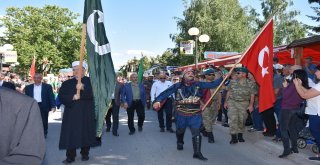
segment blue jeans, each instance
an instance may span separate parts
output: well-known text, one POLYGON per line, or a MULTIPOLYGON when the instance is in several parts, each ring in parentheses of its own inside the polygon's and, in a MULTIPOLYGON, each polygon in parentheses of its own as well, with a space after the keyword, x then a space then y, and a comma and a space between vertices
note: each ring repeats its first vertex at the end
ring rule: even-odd
POLYGON ((263 131, 264 129, 263 125, 263 121, 260 112, 259 114, 259 110, 258 108, 254 108, 254 110, 251 114, 253 122, 253 126, 256 130, 263 131))
POLYGON ((320 150, 320 116, 316 115, 309 115, 309 127, 313 137, 314 137, 318 147, 320 150))

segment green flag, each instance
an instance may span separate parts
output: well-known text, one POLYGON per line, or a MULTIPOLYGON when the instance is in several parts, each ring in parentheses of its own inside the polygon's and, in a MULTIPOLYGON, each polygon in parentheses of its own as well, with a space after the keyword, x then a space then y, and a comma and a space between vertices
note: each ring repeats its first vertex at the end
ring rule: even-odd
POLYGON ((144 70, 143 65, 144 61, 144 57, 143 56, 140 60, 138 70, 138 81, 140 84, 143 80, 143 74, 144 70))
POLYGON ((107 105, 110 103, 113 90, 115 86, 115 73, 113 64, 111 56, 111 52, 109 42, 106 36, 104 24, 104 16, 102 6, 100 0, 85 0, 84 11, 83 23, 86 24, 86 46, 88 61, 89 71, 94 97, 95 106, 96 122, 96 136, 101 137, 102 132, 103 128, 104 118, 107 111, 107 105))

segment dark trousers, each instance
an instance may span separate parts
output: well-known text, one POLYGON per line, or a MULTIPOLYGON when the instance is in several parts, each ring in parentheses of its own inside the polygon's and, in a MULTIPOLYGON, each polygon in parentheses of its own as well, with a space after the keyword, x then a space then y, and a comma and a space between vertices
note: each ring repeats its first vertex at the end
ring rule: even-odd
MULTIPOLYGON (((76 156, 76 149, 67 149, 66 154, 67 158, 68 158, 72 160, 74 160, 76 156)), ((89 155, 90 147, 81 147, 80 155, 81 154, 83 156, 87 156, 89 155)))
POLYGON ((48 131, 48 122, 49 110, 42 107, 42 103, 38 103, 40 110, 42 121, 44 130, 44 134, 47 135, 48 131))
POLYGON ((281 138, 284 146, 284 150, 289 152, 290 148, 289 139, 291 142, 291 146, 296 149, 297 145, 298 132, 295 124, 299 122, 299 120, 300 120, 296 114, 296 113, 298 109, 281 109, 280 112, 280 119, 279 121, 280 125, 280 129, 282 137, 281 138))
POLYGON ((224 115, 225 119, 225 121, 223 122, 228 123, 228 118, 227 111, 224 107, 225 98, 222 98, 221 102, 221 106, 219 107, 221 107, 219 111, 217 119, 218 121, 222 121, 222 113, 224 115))
POLYGON ((144 105, 143 105, 141 100, 135 100, 137 101, 133 101, 131 106, 130 107, 129 106, 127 110, 128 120, 128 125, 129 129, 131 132, 135 131, 134 124, 134 115, 135 109, 138 117, 138 127, 142 127, 143 125, 143 123, 145 119, 145 114, 144 105))
POLYGON ((317 145, 320 150, 320 116, 316 115, 309 115, 309 126, 311 133, 315 139, 317 145))
POLYGON ((164 128, 165 127, 164 122, 164 112, 166 115, 166 127, 167 129, 171 129, 172 127, 172 110, 173 104, 172 99, 169 98, 163 106, 158 112, 158 116, 159 126, 160 128, 164 128))
POLYGON ((274 116, 274 112, 273 108, 269 108, 271 109, 268 109, 261 113, 262 114, 262 118, 264 122, 267 129, 267 132, 270 134, 274 135, 276 132, 276 121, 274 116))
POLYGON ((202 123, 202 116, 201 114, 197 114, 192 116, 184 116, 179 114, 179 112, 178 111, 175 117, 176 119, 176 130, 177 130, 176 134, 177 134, 183 135, 184 134, 187 127, 189 127, 192 135, 192 137, 200 136, 200 127, 202 123))
POLYGON ((253 122, 253 126, 256 130, 263 131, 264 127, 263 126, 263 122, 261 114, 259 113, 259 109, 257 108, 255 108, 253 112, 251 114, 253 122))
POLYGON ((106 124, 107 128, 111 128, 111 126, 113 124, 112 130, 113 132, 117 132, 119 124, 119 112, 120 106, 115 104, 115 99, 112 99, 112 107, 109 109, 107 114, 105 118, 106 122, 106 124), (111 124, 111 115, 112 117, 112 121, 113 123, 111 124))
MULTIPOLYGON (((277 99, 275 103, 273 108, 279 122, 280 117, 281 105, 281 99, 277 99)), ((276 137, 281 138, 280 123, 277 124, 279 124, 276 130, 276 137)))

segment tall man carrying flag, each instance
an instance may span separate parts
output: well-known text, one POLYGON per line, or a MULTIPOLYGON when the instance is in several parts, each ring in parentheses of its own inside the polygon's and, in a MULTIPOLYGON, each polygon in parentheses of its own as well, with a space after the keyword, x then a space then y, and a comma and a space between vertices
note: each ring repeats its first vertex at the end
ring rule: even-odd
POLYGON ((101 140, 104 118, 107 112, 107 105, 110 103, 113 90, 114 90, 115 84, 116 79, 112 60, 111 56, 111 52, 109 42, 106 36, 104 24, 104 15, 102 7, 100 0, 86 0, 85 2, 83 22, 84 28, 86 24, 86 47, 88 59, 89 72, 93 91, 94 97, 95 106, 96 122, 96 136, 98 140, 101 140))

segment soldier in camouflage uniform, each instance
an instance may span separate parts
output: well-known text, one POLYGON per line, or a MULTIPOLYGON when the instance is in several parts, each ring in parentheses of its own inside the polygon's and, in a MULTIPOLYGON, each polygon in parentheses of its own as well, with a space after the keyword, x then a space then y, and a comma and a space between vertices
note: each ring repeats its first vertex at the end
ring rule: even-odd
POLYGON ((227 88, 228 93, 227 91, 226 101, 224 105, 224 106, 227 110, 228 107, 228 111, 229 123, 230 127, 231 139, 230 144, 234 144, 238 142, 246 142, 243 138, 243 134, 245 130, 245 122, 247 118, 247 111, 248 109, 251 113, 253 110, 254 97, 256 93, 254 82, 250 81, 252 80, 247 79, 248 70, 245 68, 237 68, 236 71, 237 71, 238 79, 236 80, 231 80, 231 81, 227 88))
MULTIPOLYGON (((208 137, 208 143, 213 143, 215 142, 214 137, 212 130, 213 130, 213 126, 212 126, 218 114, 219 108, 220 110, 221 98, 221 93, 219 92, 217 92, 213 99, 210 101, 208 105, 205 109, 202 114, 203 119, 203 123, 206 133, 208 137)), ((215 91, 217 89, 215 88, 211 89, 203 89, 202 91, 204 96, 203 97, 201 100, 201 101, 204 105, 210 98, 215 91)), ((205 78, 205 82, 211 82, 215 80, 215 70, 211 68, 204 71, 205 78)))

